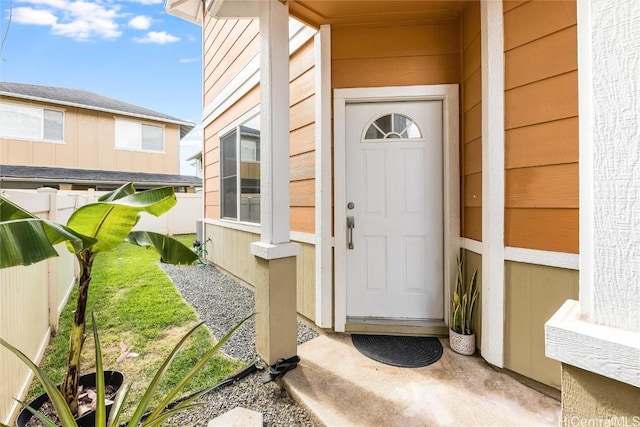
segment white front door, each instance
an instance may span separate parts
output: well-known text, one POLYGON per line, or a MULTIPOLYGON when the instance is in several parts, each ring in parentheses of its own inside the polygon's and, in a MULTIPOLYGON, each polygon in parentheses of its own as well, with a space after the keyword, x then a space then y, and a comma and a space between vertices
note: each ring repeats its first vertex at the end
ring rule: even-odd
POLYGON ((347 234, 346 267, 347 290, 346 313, 348 317, 402 319, 444 319, 443 294, 443 140, 442 101, 413 101, 352 103, 346 105, 346 210, 347 234))

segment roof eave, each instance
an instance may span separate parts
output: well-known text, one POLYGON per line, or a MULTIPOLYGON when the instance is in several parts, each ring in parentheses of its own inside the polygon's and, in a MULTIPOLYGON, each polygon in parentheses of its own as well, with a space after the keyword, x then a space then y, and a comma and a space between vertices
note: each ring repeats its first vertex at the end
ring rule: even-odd
POLYGON ((167 13, 198 25, 202 25, 203 21, 203 6, 204 0, 166 0, 164 7, 167 13))
POLYGON ((12 92, 0 91, 0 96, 12 97, 15 98, 48 103, 53 104, 79 108, 116 114, 143 119, 152 120, 165 123, 170 123, 179 125, 189 127, 189 131, 196 125, 192 122, 181 120, 175 120, 149 115, 139 114, 115 109, 103 108, 85 104, 76 103, 41 97, 31 96, 12 92))

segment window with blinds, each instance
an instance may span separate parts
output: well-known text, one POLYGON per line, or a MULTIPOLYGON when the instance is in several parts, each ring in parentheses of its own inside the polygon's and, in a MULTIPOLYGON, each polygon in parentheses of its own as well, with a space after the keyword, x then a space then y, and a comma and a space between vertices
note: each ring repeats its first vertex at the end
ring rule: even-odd
POLYGON ((115 147, 122 149, 138 150, 158 152, 164 152, 164 127, 134 121, 119 119, 115 119, 115 147))
POLYGON ((60 110, 50 109, 7 102, 0 102, 0 137, 7 138, 51 142, 64 142, 64 111, 60 110))

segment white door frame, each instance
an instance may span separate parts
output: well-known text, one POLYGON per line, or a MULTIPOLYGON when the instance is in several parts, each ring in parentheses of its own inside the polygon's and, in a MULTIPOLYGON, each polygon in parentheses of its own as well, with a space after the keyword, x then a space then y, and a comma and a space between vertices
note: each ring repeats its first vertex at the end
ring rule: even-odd
POLYGON ((346 209, 346 104, 362 102, 401 101, 418 101, 439 100, 443 101, 443 159, 444 257, 444 320, 448 325, 449 311, 449 298, 452 281, 456 273, 456 258, 459 254, 461 241, 460 236, 460 222, 459 141, 459 89, 457 84, 339 89, 334 90, 334 210, 335 246, 335 319, 334 328, 336 332, 344 332, 346 323, 346 209))

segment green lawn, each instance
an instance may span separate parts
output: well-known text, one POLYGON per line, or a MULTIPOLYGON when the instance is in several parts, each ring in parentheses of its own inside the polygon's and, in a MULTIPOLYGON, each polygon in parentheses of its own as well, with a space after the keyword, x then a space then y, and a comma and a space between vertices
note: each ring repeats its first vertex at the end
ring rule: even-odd
MULTIPOLYGON (((128 401, 132 404, 136 403, 159 366, 180 338, 198 321, 197 315, 191 306, 185 302, 170 280, 158 265, 158 256, 155 251, 123 243, 116 250, 98 254, 94 264, 87 309, 87 317, 94 311, 104 355, 104 369, 115 369, 123 372, 126 380, 133 385, 128 401), (115 363, 121 351, 118 344, 122 341, 140 356, 126 359, 120 363, 115 363)), ((52 338, 41 366, 55 382, 60 382, 65 374, 71 318, 76 299, 75 290, 60 319, 60 328, 58 334, 52 338)), ((211 348, 214 340, 206 328, 201 327, 194 335, 176 358, 166 376, 162 391, 167 391, 198 361, 201 355, 211 348)), ((183 395, 206 386, 211 386, 242 368, 242 363, 228 358, 220 354, 211 360, 208 365, 184 390, 183 395)), ((93 340, 89 319, 82 357, 82 372, 93 371, 93 340)), ((196 236, 186 235, 177 238, 190 247, 196 236)), ((30 398, 41 392, 40 384, 35 382, 30 394, 30 398)))

